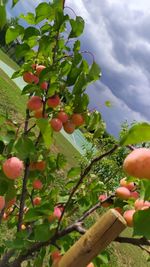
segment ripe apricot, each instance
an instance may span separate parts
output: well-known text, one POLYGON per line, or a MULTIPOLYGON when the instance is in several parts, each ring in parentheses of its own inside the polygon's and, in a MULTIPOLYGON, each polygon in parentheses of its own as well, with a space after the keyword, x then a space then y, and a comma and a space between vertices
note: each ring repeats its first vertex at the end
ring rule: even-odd
POLYGON ((4 209, 3 208, 5 207, 5 198, 2 196, 0 196, 0 211, 4 209))
POLYGON ((33 200, 33 204, 36 206, 41 204, 41 198, 39 197, 35 197, 33 200))
POLYGON ((40 88, 44 90, 47 90, 48 86, 48 83, 47 82, 43 82, 40 84, 40 88))
POLYGON ((46 162, 42 160, 41 161, 37 161, 36 164, 36 169, 40 171, 44 171, 46 167, 46 162))
POLYGON ((82 115, 77 113, 74 113, 71 118, 71 119, 75 126, 82 126, 80 125, 84 124, 84 119, 82 115))
POLYGON ((16 157, 12 157, 8 159, 3 163, 3 171, 6 176, 11 179, 15 179, 21 176, 24 168, 23 162, 18 158, 16 157))
POLYGON ((53 96, 49 98, 48 97, 47 104, 49 107, 54 108, 58 106, 59 104, 60 106, 60 99, 58 95, 55 95, 53 96))
POLYGON ((64 111, 60 111, 57 115, 57 118, 63 123, 64 123, 68 120, 68 116, 64 111))
POLYGON ((58 119, 58 118, 55 118, 51 119, 50 123, 53 130, 57 132, 59 132, 62 128, 63 124, 62 124, 61 120, 58 119))
POLYGON ((139 193, 136 191, 130 193, 130 198, 138 199, 139 197, 139 193))
POLYGON ((41 181, 38 179, 36 180, 34 180, 33 185, 34 190, 35 189, 40 189, 38 190, 42 189, 43 185, 41 181))
POLYGON ((61 207, 60 209, 57 205, 55 208, 54 206, 54 210, 52 214, 50 216, 49 214, 48 221, 51 222, 52 222, 57 219, 60 219, 62 212, 61 207))
POLYGON ((138 148, 134 150, 125 158, 123 165, 123 168, 126 173, 132 176, 139 178, 145 178, 150 179, 150 149, 146 148, 138 148))
POLYGON ((127 188, 131 191, 135 189, 135 186, 133 182, 128 182, 127 183, 126 178, 127 177, 123 178, 120 180, 120 184, 122 187, 126 187, 127 188))
MULTIPOLYGON (((107 198, 107 194, 101 194, 99 197, 100 202, 102 202, 106 200, 107 198)), ((105 203, 101 203, 101 206, 106 208, 110 206, 111 204, 108 202, 103 202, 105 203)))
POLYGON ((128 210, 124 212, 123 216, 126 221, 128 226, 131 227, 133 226, 133 216, 135 212, 135 210, 128 210))
POLYGON ((42 101, 42 99, 38 96, 33 96, 28 100, 27 105, 28 109, 32 111, 41 109, 43 104, 42 101))
POLYGON ((130 198, 130 196, 131 192, 125 187, 118 187, 116 190, 116 195, 121 199, 126 200, 130 198))
POLYGON ((30 84, 31 83, 38 84, 39 80, 39 78, 32 73, 30 72, 25 72, 23 75, 23 79, 25 82, 30 84))
POLYGON ((43 70, 47 67, 43 65, 37 65, 36 68, 36 75, 39 76, 42 71, 43 70))
POLYGON ((94 264, 92 262, 88 264, 87 267, 94 267, 94 264))
POLYGON ((68 134, 72 134, 74 132, 75 128, 75 126, 73 122, 68 120, 68 121, 63 124, 63 127, 66 133, 67 132, 68 134))
POLYGON ((137 199, 134 204, 135 209, 137 210, 141 210, 143 208, 144 204, 144 200, 142 199, 137 199))
POLYGON ((53 251, 51 254, 52 262, 54 263, 55 261, 55 264, 57 260, 57 262, 62 258, 62 254, 61 256, 60 251, 56 250, 57 251, 53 251))

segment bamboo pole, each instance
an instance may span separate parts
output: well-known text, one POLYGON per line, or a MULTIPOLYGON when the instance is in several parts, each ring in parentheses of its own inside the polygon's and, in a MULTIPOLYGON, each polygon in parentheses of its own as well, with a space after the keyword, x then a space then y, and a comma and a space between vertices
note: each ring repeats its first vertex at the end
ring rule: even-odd
POLYGON ((100 253, 125 229, 126 225, 126 223, 124 219, 116 210, 112 209, 108 210, 103 216, 99 218, 97 222, 73 245, 66 253, 62 258, 55 266, 56 267, 85 267, 100 253))

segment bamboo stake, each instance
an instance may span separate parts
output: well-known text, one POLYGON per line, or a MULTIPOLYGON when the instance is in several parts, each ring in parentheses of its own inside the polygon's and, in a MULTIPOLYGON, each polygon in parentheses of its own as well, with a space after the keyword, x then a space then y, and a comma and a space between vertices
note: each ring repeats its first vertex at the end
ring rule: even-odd
POLYGON ((125 229, 126 225, 126 223, 123 217, 115 210, 111 209, 107 212, 101 217, 98 220, 74 245, 70 248, 62 258, 55 266, 56 267, 86 267, 88 263, 89 263, 100 253, 125 229))

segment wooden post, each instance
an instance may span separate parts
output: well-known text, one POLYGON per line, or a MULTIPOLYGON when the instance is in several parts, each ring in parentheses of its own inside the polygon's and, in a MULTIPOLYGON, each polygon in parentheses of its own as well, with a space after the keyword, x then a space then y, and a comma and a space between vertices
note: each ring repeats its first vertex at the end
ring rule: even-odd
POLYGON ((100 253, 125 229, 126 225, 126 223, 123 217, 116 210, 112 209, 110 209, 101 217, 98 220, 74 245, 70 248, 62 258, 55 266, 56 267, 85 267, 100 253))

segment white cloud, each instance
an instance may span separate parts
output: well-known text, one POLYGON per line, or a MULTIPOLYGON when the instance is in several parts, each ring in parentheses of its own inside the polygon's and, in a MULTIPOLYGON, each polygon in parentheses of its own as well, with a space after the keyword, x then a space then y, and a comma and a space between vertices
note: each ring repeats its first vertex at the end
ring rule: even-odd
POLYGON ((102 82, 104 90, 99 90, 93 89, 91 97, 92 104, 98 105, 98 99, 108 99, 113 101, 114 103, 112 111, 108 112, 105 107, 102 107, 102 112, 112 132, 116 132, 115 127, 119 128, 119 124, 126 119, 129 121, 136 120, 150 120, 150 79, 149 75, 150 67, 149 59, 150 55, 150 47, 149 43, 150 39, 149 27, 150 1, 148 0, 141 1, 137 0, 128 1, 124 0, 104 0, 106 1, 98 0, 92 1, 84 0, 80 1, 68 0, 65 2, 76 10, 75 11, 85 19, 86 23, 85 33, 82 39, 86 47, 94 52, 96 60, 102 67, 102 82), (109 119, 111 113, 111 123, 109 119))

